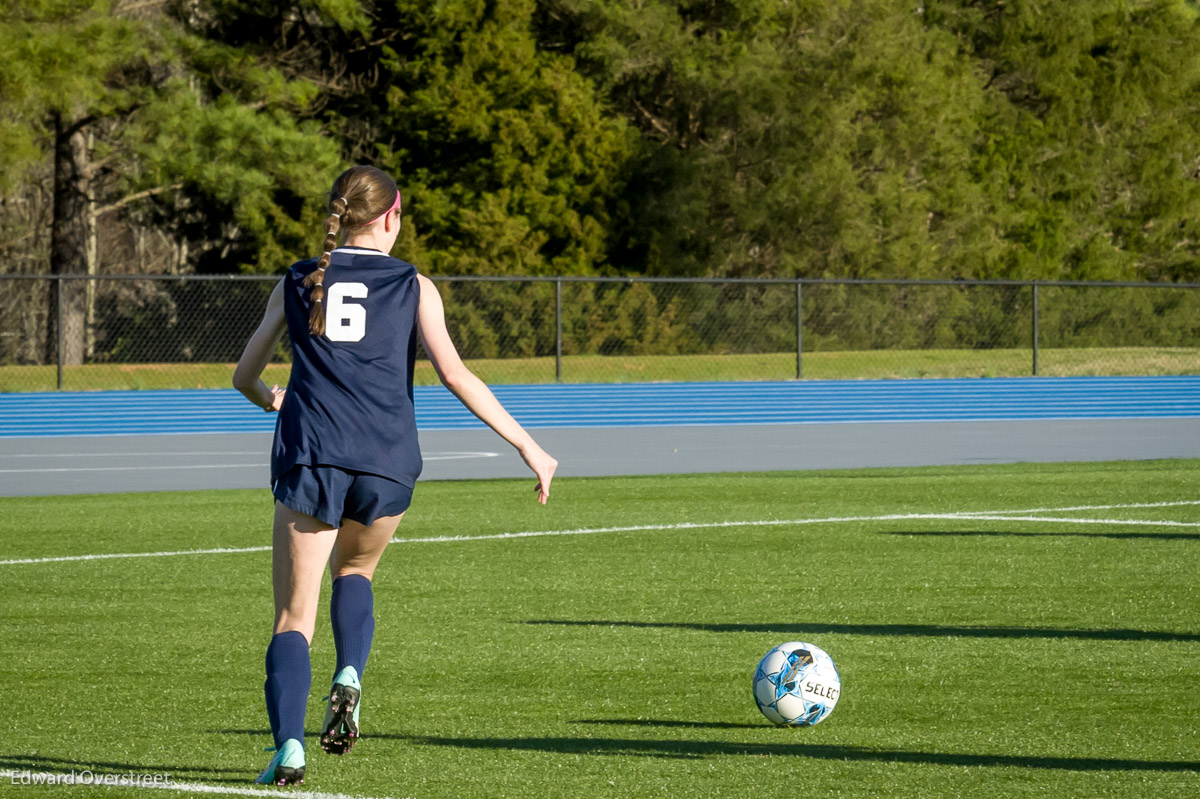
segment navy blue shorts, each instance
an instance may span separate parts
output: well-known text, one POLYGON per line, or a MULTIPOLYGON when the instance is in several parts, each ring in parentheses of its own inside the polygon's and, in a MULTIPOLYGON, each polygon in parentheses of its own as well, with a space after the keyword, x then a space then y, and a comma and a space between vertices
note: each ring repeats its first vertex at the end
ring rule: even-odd
POLYGON ((411 503, 413 489, 400 483, 381 476, 329 466, 300 466, 294 467, 274 483, 273 492, 275 499, 292 510, 312 516, 334 527, 340 527, 344 518, 367 526, 380 517, 398 515, 406 510, 411 503))

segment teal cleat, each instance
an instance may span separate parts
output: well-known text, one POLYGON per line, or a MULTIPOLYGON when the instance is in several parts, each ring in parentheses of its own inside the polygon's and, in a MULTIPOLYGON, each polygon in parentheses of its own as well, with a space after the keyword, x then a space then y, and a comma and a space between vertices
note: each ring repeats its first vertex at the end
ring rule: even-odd
POLYGON ((359 715, 361 695, 361 686, 356 669, 352 666, 346 666, 335 677, 328 702, 320 740, 321 746, 329 754, 342 755, 349 751, 359 737, 359 715))
POLYGON ((304 782, 305 768, 305 756, 303 744, 295 738, 288 738, 278 749, 267 767, 254 782, 260 784, 289 785, 304 782))

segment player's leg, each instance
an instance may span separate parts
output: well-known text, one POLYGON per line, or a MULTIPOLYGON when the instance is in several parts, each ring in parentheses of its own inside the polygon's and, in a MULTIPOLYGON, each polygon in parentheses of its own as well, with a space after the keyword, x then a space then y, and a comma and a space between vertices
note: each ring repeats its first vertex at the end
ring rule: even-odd
POLYGON ((333 582, 331 617, 337 660, 321 741, 323 749, 334 754, 343 754, 353 745, 359 734, 358 719, 361 706, 361 680, 366 664, 374 632, 372 578, 376 567, 411 500, 412 490, 392 480, 370 474, 357 474, 347 494, 341 525, 330 563, 333 582))
POLYGON ((404 514, 376 519, 368 526, 347 518, 339 531, 330 562, 333 584, 333 598, 331 602, 331 618, 337 652, 337 671, 348 665, 354 666, 360 677, 364 671, 374 631, 372 581, 374 571, 404 514))
POLYGON ((362 677, 369 653, 375 627, 372 579, 376 566, 402 518, 403 513, 375 519, 368 525, 344 517, 330 562, 333 584, 330 612, 337 659, 321 742, 324 749, 333 754, 345 754, 357 739, 362 677))
POLYGON ((259 782, 284 783, 302 781, 304 768, 303 747, 305 711, 311 684, 311 667, 309 649, 314 629, 323 570, 336 541, 337 530, 326 523, 276 502, 273 532, 273 581, 275 601, 274 633, 266 654, 266 681, 264 687, 268 712, 277 752, 267 769, 260 775, 259 782))
POLYGON ((275 604, 275 635, 290 631, 300 632, 310 643, 314 633, 320 590, 325 566, 328 562, 338 539, 338 529, 314 517, 291 509, 276 501, 273 531, 273 580, 275 604))

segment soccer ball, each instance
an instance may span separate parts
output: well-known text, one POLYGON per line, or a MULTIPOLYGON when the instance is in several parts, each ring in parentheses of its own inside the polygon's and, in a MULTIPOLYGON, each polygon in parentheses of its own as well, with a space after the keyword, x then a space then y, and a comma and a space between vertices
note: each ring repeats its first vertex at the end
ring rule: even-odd
POLYGON ((837 704, 841 689, 840 675, 831 657, 823 650, 811 644, 802 642, 788 642, 771 649, 758 664, 753 681, 753 693, 758 708, 769 720, 778 725, 795 726, 812 726, 827 717, 837 704))

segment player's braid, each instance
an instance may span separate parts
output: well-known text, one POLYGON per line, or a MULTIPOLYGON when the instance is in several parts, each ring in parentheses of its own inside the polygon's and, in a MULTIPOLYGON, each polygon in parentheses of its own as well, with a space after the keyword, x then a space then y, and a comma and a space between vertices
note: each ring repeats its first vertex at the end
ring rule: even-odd
POLYGON ((364 165, 350 168, 335 180, 330 195, 329 214, 325 221, 325 237, 320 258, 316 268, 305 279, 302 285, 311 289, 310 296, 311 307, 309 323, 310 334, 323 335, 326 331, 324 298, 326 293, 324 286, 325 272, 331 261, 331 254, 337 245, 340 233, 353 236, 355 231, 366 227, 386 213, 399 198, 399 192, 393 179, 378 168, 364 165))
POLYGON ((309 323, 310 333, 314 335, 324 335, 326 325, 324 304, 325 290, 323 285, 325 270, 329 266, 332 250, 337 246, 337 235, 343 226, 350 226, 348 203, 344 197, 337 197, 330 204, 331 214, 325 219, 325 228, 326 234, 323 245, 323 252, 315 269, 305 279, 303 285, 312 289, 311 294, 311 309, 309 323))

